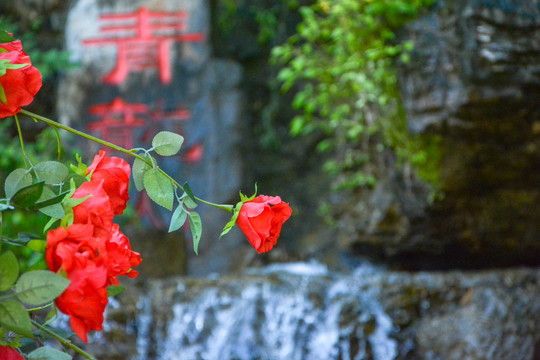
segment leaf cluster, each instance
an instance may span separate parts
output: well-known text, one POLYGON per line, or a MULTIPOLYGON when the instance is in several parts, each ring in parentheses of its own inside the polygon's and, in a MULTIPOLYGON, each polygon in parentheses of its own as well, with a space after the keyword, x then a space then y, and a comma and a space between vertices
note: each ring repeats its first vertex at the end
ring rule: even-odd
POLYGON ((317 131, 326 136, 318 145, 318 151, 331 151, 335 157, 324 167, 337 177, 336 189, 374 186, 377 175, 375 163, 378 154, 387 149, 393 150, 401 161, 414 162, 422 148, 422 140, 413 137, 406 130, 405 117, 400 101, 397 80, 396 61, 407 62, 414 43, 397 41, 396 30, 415 17, 424 9, 432 4, 434 0, 318 0, 314 5, 301 7, 302 22, 298 26, 297 31, 286 44, 273 48, 272 62, 283 66, 278 75, 283 91, 295 90, 293 106, 299 113, 291 121, 291 134, 304 135, 317 131))
POLYGON ((154 151, 157 155, 164 156, 173 156, 179 152, 183 143, 184 139, 181 135, 167 131, 162 131, 155 135, 152 141, 152 148, 148 149, 140 148, 132 150, 136 153, 141 153, 134 161, 132 168, 132 174, 134 183, 138 191, 145 190, 149 197, 157 204, 171 211, 176 203, 176 208, 172 214, 171 221, 169 227, 169 232, 175 231, 181 228, 188 219, 193 241, 193 247, 196 254, 198 254, 198 247, 202 232, 202 222, 199 214, 193 210, 198 206, 196 197, 194 196, 188 183, 181 186, 158 167, 156 159, 152 154, 154 151))
MULTIPOLYGON (((38 338, 42 342, 51 338, 45 333, 33 330, 36 321, 30 317, 31 312, 50 308, 47 317, 43 321, 42 327, 47 327, 53 331, 58 331, 48 326, 48 320, 52 319, 56 312, 52 306, 54 299, 60 295, 70 284, 70 280, 60 275, 47 270, 37 270, 26 272, 21 275, 17 257, 10 251, 6 251, 0 257, 0 345, 20 345, 18 336, 13 342, 5 342, 1 340, 7 330, 30 339, 38 338)), ((48 347, 41 347, 27 354, 29 359, 43 359, 68 360, 72 358, 70 355, 48 347)), ((34 247, 36 251, 45 251, 44 245, 40 250, 34 247)))

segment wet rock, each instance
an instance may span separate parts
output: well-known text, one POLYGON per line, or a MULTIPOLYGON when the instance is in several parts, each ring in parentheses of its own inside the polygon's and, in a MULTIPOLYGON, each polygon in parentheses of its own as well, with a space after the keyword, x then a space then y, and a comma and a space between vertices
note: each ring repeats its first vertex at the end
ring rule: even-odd
POLYGON ((108 310, 105 331, 96 334, 90 348, 99 359, 115 359, 111 346, 127 352, 126 359, 254 359, 363 359, 368 360, 473 359, 477 360, 507 359, 534 360, 539 356, 536 349, 540 339, 540 327, 536 320, 540 315, 540 305, 536 300, 540 287, 540 270, 521 269, 475 272, 420 272, 414 273, 390 271, 365 263, 350 274, 335 273, 318 263, 290 263, 272 265, 241 275, 216 278, 176 278, 152 281, 118 296, 118 302, 108 310))
MULTIPOLYGON (((401 173, 391 167, 381 168, 381 182, 370 194, 360 199, 364 208, 358 203, 346 212, 342 222, 344 239, 361 253, 392 263, 415 269, 430 268, 472 268, 523 265, 538 265, 540 261, 540 173, 536 167, 540 162, 540 133, 538 127, 540 80, 540 42, 536 41, 540 32, 540 6, 534 1, 514 2, 487 0, 483 1, 439 1, 428 14, 407 25, 401 35, 403 39, 410 39, 416 42, 410 63, 400 68, 400 84, 409 130, 417 134, 434 134, 440 136, 440 144, 427 156, 435 164, 440 181, 440 196, 431 203, 427 201, 428 188, 407 169, 401 173)), ((392 161, 389 155, 384 162, 392 161)))

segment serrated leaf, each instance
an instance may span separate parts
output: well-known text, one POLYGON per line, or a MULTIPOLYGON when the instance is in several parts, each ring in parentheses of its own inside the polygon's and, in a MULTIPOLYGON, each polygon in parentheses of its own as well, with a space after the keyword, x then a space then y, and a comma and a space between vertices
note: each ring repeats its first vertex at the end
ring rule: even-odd
POLYGON ((44 187, 44 183, 42 180, 41 182, 24 187, 18 190, 12 197, 11 202, 15 205, 22 208, 29 209, 33 208, 41 196, 44 187))
POLYGON ((56 161, 45 161, 37 164, 33 167, 40 181, 44 181, 48 185, 58 184, 63 182, 63 180, 69 175, 69 171, 65 165, 56 161))
POLYGON ((72 356, 64 352, 55 349, 50 347, 41 347, 28 354, 28 359, 33 360, 71 360, 72 356))
MULTIPOLYGON (((145 162, 137 158, 136 158, 133 163, 132 170, 133 179, 135 186, 138 191, 142 191, 144 188, 144 176, 147 170, 152 169, 152 167, 145 162)), ((145 158, 149 159, 149 156, 145 156, 145 158)))
POLYGON ((31 321, 28 313, 22 305, 22 304, 17 301, 13 300, 7 300, 0 303, 0 324, 7 329, 12 331, 20 335, 25 336, 29 338, 33 338, 31 321))
POLYGON ((151 199, 159 205, 162 206, 171 211, 173 204, 174 200, 174 196, 173 187, 171 181, 162 174, 156 169, 152 168, 145 173, 143 178, 144 186, 150 199, 151 199))
POLYGON ((202 232, 202 224, 201 219, 199 214, 195 212, 190 212, 189 215, 189 220, 193 241, 193 245, 194 251, 198 256, 198 246, 201 238, 202 232))
POLYGON ((10 251, 8 251, 0 256, 0 291, 5 291, 9 289, 16 281, 18 277, 19 273, 19 266, 18 261, 15 255, 10 251))
POLYGON ((113 297, 122 293, 126 290, 125 289, 124 287, 120 285, 116 286, 111 285, 106 288, 108 297, 113 297))
POLYGON ((172 132, 166 131, 162 131, 156 134, 152 141, 152 146, 157 154, 164 156, 170 156, 174 155, 178 153, 183 143, 184 139, 181 135, 172 132))
POLYGON ((15 286, 15 290, 19 299, 28 304, 38 306, 50 302, 63 293, 70 283, 70 280, 57 274, 47 270, 37 270, 24 273, 17 282, 15 286))
POLYGON ((181 228, 184 224, 187 218, 188 214, 183 205, 183 202, 180 202, 179 206, 175 210, 172 215, 170 224, 168 232, 172 232, 177 230, 181 228))
POLYGON ((11 198, 18 190, 24 187, 28 186, 32 184, 32 178, 31 174, 26 171, 26 170, 22 168, 18 168, 11 172, 6 178, 4 185, 5 194, 7 198, 11 198))

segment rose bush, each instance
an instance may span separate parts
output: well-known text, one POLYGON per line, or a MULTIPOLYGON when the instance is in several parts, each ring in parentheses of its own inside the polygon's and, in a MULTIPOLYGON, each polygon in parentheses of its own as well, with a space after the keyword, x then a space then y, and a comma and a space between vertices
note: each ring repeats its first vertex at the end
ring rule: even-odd
POLYGON ((61 226, 48 232, 45 258, 48 266, 51 271, 66 275, 71 282, 63 294, 56 299, 56 304, 59 310, 70 316, 70 327, 83 341, 87 342, 87 333, 91 330, 102 330, 103 313, 108 302, 106 287, 110 285, 119 286, 118 276, 126 275, 131 278, 137 277, 138 272, 131 269, 142 262, 140 254, 132 251, 128 238, 120 232, 119 226, 113 223, 114 214, 113 203, 119 215, 123 212, 129 186, 130 165, 119 157, 106 157, 105 151, 100 151, 88 169, 89 181, 83 183, 72 195, 71 199, 81 199, 82 203, 76 205, 72 208, 73 214, 72 224, 65 227, 61 226))
MULTIPOLYGON (((89 331, 102 330, 109 289, 114 293, 120 291, 118 276, 137 277, 139 272, 133 269, 142 262, 140 254, 132 250, 129 240, 114 222, 114 216, 124 213, 128 199, 130 175, 138 191, 145 190, 149 198, 162 207, 172 211, 175 201, 178 205, 172 214, 169 231, 176 231, 189 221, 195 254, 201 237, 202 224, 199 214, 193 210, 200 202, 233 213, 222 234, 226 233, 237 224, 254 248, 260 253, 271 250, 276 243, 283 224, 291 215, 292 209, 278 197, 262 196, 247 198, 240 193, 241 201, 236 206, 212 203, 195 197, 187 183, 181 185, 158 166, 154 154, 161 156, 172 156, 178 153, 183 142, 183 136, 166 131, 159 132, 153 139, 151 149, 125 149, 20 108, 31 103, 41 85, 41 75, 32 65, 20 42, 0 32, 0 119, 14 115, 26 168, 14 169, 6 178, 4 186, 5 197, 0 200, 0 343, 12 346, 0 346, 0 359, 19 360, 24 358, 14 347, 20 347, 19 338, 36 339, 36 344, 42 344, 53 338, 85 358, 95 360, 91 355, 51 330, 51 321, 36 315, 30 317, 29 312, 50 308, 55 304, 57 309, 69 316, 70 326, 78 337, 87 343, 89 331), (67 166, 55 161, 31 162, 25 150, 17 113, 49 125, 55 129, 62 129, 135 158, 133 168, 121 157, 109 157, 101 150, 87 167, 78 157, 79 165, 71 167, 75 173, 70 175, 67 166), (15 240, 2 232, 3 215, 14 209, 40 211, 50 218, 45 228, 46 240, 31 234, 19 234, 15 240), (16 254, 2 245, 24 247, 44 258, 44 264, 50 270, 22 271, 16 254)), ((50 347, 37 347, 27 358, 67 359, 72 357, 50 347)), ((57 135, 59 150, 62 145, 57 135)))
POLYGON ((0 118, 14 115, 19 112, 22 106, 29 105, 42 85, 41 73, 31 65, 30 57, 24 52, 20 41, 13 41, 6 43, 0 43, 0 118))
POLYGON ((251 245, 255 248, 258 253, 268 252, 276 245, 283 223, 291 217, 292 210, 288 204, 282 201, 279 196, 272 197, 270 196, 260 195, 249 201, 244 202, 241 207, 237 218, 236 223, 240 229, 246 236, 251 245))

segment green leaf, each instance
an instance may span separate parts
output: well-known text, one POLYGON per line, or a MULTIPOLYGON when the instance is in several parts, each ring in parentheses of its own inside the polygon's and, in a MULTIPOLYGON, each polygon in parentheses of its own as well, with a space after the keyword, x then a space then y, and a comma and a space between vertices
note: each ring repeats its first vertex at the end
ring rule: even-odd
POLYGON ((47 185, 60 184, 66 178, 69 173, 69 171, 66 166, 61 163, 54 161, 46 161, 38 163, 34 166, 34 170, 35 170, 39 180, 44 181, 47 185))
POLYGON ((19 279, 15 286, 16 294, 20 300, 28 304, 38 306, 50 302, 63 293, 70 283, 70 280, 57 274, 47 270, 37 270, 24 273, 19 279))
POLYGON ((26 246, 32 250, 39 253, 44 253, 47 244, 46 240, 36 239, 29 241, 26 246))
POLYGON ((20 189, 24 187, 28 186, 32 184, 32 178, 31 174, 26 171, 26 170, 22 168, 18 168, 11 172, 7 177, 4 184, 4 188, 6 197, 10 198, 20 189))
POLYGON ((22 305, 22 304, 17 301, 13 300, 7 300, 0 303, 0 325, 4 326, 5 328, 14 332, 20 335, 25 336, 29 338, 33 338, 31 321, 28 313, 22 305))
POLYGON ((237 220, 240 210, 240 209, 243 203, 241 202, 239 202, 235 207, 235 209, 230 221, 226 224, 222 232, 219 237, 220 238, 225 235, 234 227, 236 223, 236 218, 237 220))
POLYGON ((113 297, 122 293, 126 290, 125 289, 124 287, 120 285, 116 286, 111 285, 106 288, 108 297, 113 297))
POLYGON ((43 192, 38 202, 37 201, 33 209, 38 209, 47 216, 52 217, 59 219, 64 218, 65 214, 64 210, 61 204, 60 204, 69 191, 64 192, 58 195, 53 191, 47 187, 44 187, 43 192))
POLYGON ((239 193, 241 200, 242 203, 247 202, 252 200, 256 197, 257 193, 257 184, 255 184, 255 191, 253 195, 249 197, 246 196, 241 193, 241 192, 239 193))
POLYGON ((55 349, 50 347, 41 347, 28 354, 28 359, 33 360, 71 360, 72 356, 64 352, 55 349))
POLYGON ((172 215, 170 224, 168 232, 172 232, 177 230, 181 228, 184 224, 187 218, 188 214, 188 213, 184 207, 182 202, 180 202, 180 203, 172 215))
POLYGON ((166 131, 161 131, 153 138, 152 142, 152 146, 157 154, 164 156, 170 156, 174 155, 178 153, 183 143, 184 139, 181 135, 172 132, 166 131))
POLYGON ((195 197, 188 183, 184 183, 183 187, 185 194, 183 197, 185 203, 188 208, 193 209, 197 207, 197 202, 195 197))
POLYGON ((39 201, 35 203, 36 208, 41 208, 56 204, 61 203, 65 196, 71 192, 69 191, 65 191, 57 195, 54 191, 47 187, 44 187, 42 194, 39 199, 39 201))
POLYGON ((64 209, 61 204, 55 204, 46 207, 40 208, 39 211, 48 216, 52 218, 59 219, 61 219, 65 217, 65 213, 64 209))
POLYGON ((192 235, 193 239, 193 245, 194 251, 198 256, 198 247, 202 232, 202 224, 201 219, 199 214, 195 212, 190 212, 189 215, 189 221, 192 235))
POLYGON ((8 43, 14 41, 14 39, 8 32, 4 31, 0 31, 0 44, 3 43, 8 43))
POLYGON ((147 171, 144 175, 143 182, 148 195, 153 201, 171 211, 173 206, 174 198, 173 187, 171 181, 157 170, 152 168, 147 171))
POLYGON ((77 153, 76 155, 76 159, 78 163, 76 167, 74 164, 70 164, 70 167, 75 174, 84 178, 88 175, 88 166, 82 162, 82 158, 77 153))
POLYGON ((18 277, 19 273, 19 266, 18 261, 15 255, 10 251, 8 251, 0 256, 0 291, 5 291, 9 289, 16 281, 18 277))
POLYGON ((80 187, 84 182, 88 181, 85 177, 79 174, 74 174, 70 173, 68 175, 64 181, 66 183, 71 183, 72 179, 74 183, 74 184, 76 188, 80 187))
POLYGON ((48 231, 52 226, 54 223, 58 221, 59 220, 55 218, 51 218, 44 227, 43 231, 44 233, 48 231))
POLYGON ((44 183, 42 180, 41 182, 24 187, 18 190, 13 196, 11 200, 13 204, 22 208, 29 209, 33 208, 41 196, 44 187, 44 183))
POLYGON ((0 86, 0 105, 3 104, 7 104, 7 97, 5 91, 1 83, 0 86))
MULTIPOLYGON (((133 179, 135 186, 138 191, 142 191, 144 188, 144 176, 147 171, 153 168, 145 162, 137 158, 136 158, 133 163, 132 170, 133 179)), ((147 155, 143 156, 150 161, 152 160, 150 155, 146 156, 147 155)))
POLYGON ((14 69, 14 70, 23 68, 31 64, 29 63, 27 63, 17 64, 10 63, 5 66, 6 69, 14 69))

